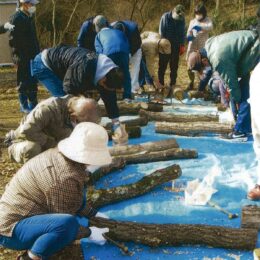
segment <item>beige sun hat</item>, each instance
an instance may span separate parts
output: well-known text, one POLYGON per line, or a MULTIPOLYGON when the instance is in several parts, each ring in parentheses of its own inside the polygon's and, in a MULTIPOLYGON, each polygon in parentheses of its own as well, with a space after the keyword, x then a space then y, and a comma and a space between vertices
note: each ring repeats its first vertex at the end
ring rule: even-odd
POLYGON ((171 54, 171 44, 169 40, 163 38, 159 40, 158 43, 159 52, 163 54, 171 54))
POLYGON ((105 129, 101 126, 94 123, 88 122, 84 122, 77 124, 73 131, 69 137, 63 140, 58 143, 58 150, 66 157, 76 162, 84 164, 93 165, 106 165, 111 163, 112 159, 107 145, 108 141, 108 135, 105 129))

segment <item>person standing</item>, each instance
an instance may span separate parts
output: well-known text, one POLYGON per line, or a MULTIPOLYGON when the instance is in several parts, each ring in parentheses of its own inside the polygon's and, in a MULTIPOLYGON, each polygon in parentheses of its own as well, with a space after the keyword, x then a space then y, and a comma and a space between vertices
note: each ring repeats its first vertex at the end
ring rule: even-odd
POLYGON ((165 38, 169 40, 171 44, 171 54, 159 54, 159 65, 158 76, 160 84, 164 86, 164 78, 168 63, 170 64, 170 91, 168 96, 170 96, 174 86, 176 84, 177 74, 179 62, 179 56, 183 54, 185 50, 184 44, 185 38, 185 27, 184 6, 179 4, 171 11, 164 14, 161 18, 159 28, 159 33, 161 36, 161 38, 165 38))
MULTIPOLYGON (((186 59, 187 61, 191 52, 199 50, 204 47, 206 42, 209 37, 209 33, 213 28, 213 24, 211 19, 207 16, 207 12, 206 7, 202 4, 200 4, 195 7, 194 14, 195 14, 195 18, 190 21, 189 27, 187 33, 188 46, 187 50, 186 59)), ((194 85, 195 73, 188 69, 188 74, 190 81, 190 82, 188 86, 188 90, 189 90, 193 89, 194 85)))
POLYGON ((30 61, 40 52, 36 31, 34 19, 34 14, 36 10, 36 4, 38 4, 38 0, 19 0, 19 7, 15 14, 11 17, 10 22, 14 27, 9 36, 9 44, 11 48, 13 61, 17 68, 17 84, 19 96, 20 107, 21 111, 25 113, 29 113, 38 103, 37 98, 37 81, 32 77, 30 69, 30 61))

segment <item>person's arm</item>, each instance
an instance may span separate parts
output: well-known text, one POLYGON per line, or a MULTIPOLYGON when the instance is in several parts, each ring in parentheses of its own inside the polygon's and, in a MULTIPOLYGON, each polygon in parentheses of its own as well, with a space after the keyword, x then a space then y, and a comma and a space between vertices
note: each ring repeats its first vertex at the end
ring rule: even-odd
POLYGON ((95 49, 97 54, 102 54, 103 53, 103 49, 102 44, 99 38, 100 38, 100 33, 98 33, 95 39, 95 49))
POLYGON ((212 75, 212 70, 208 70, 204 76, 200 81, 198 89, 200 91, 204 91, 212 75))
POLYGON ((183 45, 184 47, 185 39, 185 21, 184 19, 180 25, 180 35, 179 33, 180 41, 180 45, 183 45))
POLYGON ((9 30, 5 29, 4 25, 0 25, 0 34, 3 34, 7 32, 9 30))
POLYGON ((164 14, 161 18, 159 26, 159 33, 161 36, 161 38, 166 38, 165 25, 166 27, 166 19, 164 14))
POLYGON ((86 35, 90 26, 90 23, 88 22, 84 22, 80 29, 80 30, 77 40, 78 47, 82 47, 85 48, 84 42, 85 44, 86 35))

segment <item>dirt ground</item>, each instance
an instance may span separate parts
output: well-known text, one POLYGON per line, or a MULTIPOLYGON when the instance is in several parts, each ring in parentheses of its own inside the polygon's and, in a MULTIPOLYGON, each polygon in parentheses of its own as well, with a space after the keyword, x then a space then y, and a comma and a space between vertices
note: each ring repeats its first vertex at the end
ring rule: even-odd
MULTIPOLYGON (((24 115, 20 112, 19 107, 18 98, 15 79, 15 71, 8 69, 1 69, 0 72, 0 197, 3 193, 6 185, 17 171, 22 165, 11 161, 8 156, 7 148, 3 146, 3 141, 6 133, 12 129, 16 129, 20 121, 24 115)), ((186 63, 183 56, 180 63, 178 80, 177 81, 177 85, 184 87, 186 87, 188 83, 188 78, 186 70, 186 63)), ((0 260, 7 260, 16 259, 19 252, 6 249, 0 247, 0 260)), ((38 97, 39 101, 45 99, 49 97, 49 95, 45 89, 40 86, 38 93, 38 97)), ((167 71, 166 78, 167 80, 169 77, 169 71, 167 71)))

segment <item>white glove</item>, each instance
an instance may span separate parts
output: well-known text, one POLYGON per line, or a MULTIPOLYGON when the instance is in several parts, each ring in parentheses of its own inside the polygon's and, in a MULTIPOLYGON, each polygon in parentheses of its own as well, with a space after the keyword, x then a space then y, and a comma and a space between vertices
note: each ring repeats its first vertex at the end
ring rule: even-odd
POLYGON ((11 24, 8 22, 7 21, 4 25, 4 29, 11 31, 13 31, 15 27, 15 25, 11 24))
POLYGON ((128 142, 128 133, 127 133, 125 128, 125 124, 120 124, 119 127, 118 126, 114 132, 114 136, 113 134, 112 138, 114 145, 126 145, 128 142))
POLYGON ((95 216, 95 217, 99 217, 107 219, 109 218, 106 214, 99 212, 97 212, 95 216))
POLYGON ((106 239, 103 236, 103 234, 109 232, 109 228, 99 228, 92 226, 94 227, 89 227, 91 231, 91 235, 88 238, 88 242, 94 243, 100 245, 104 245, 106 243, 106 239))

